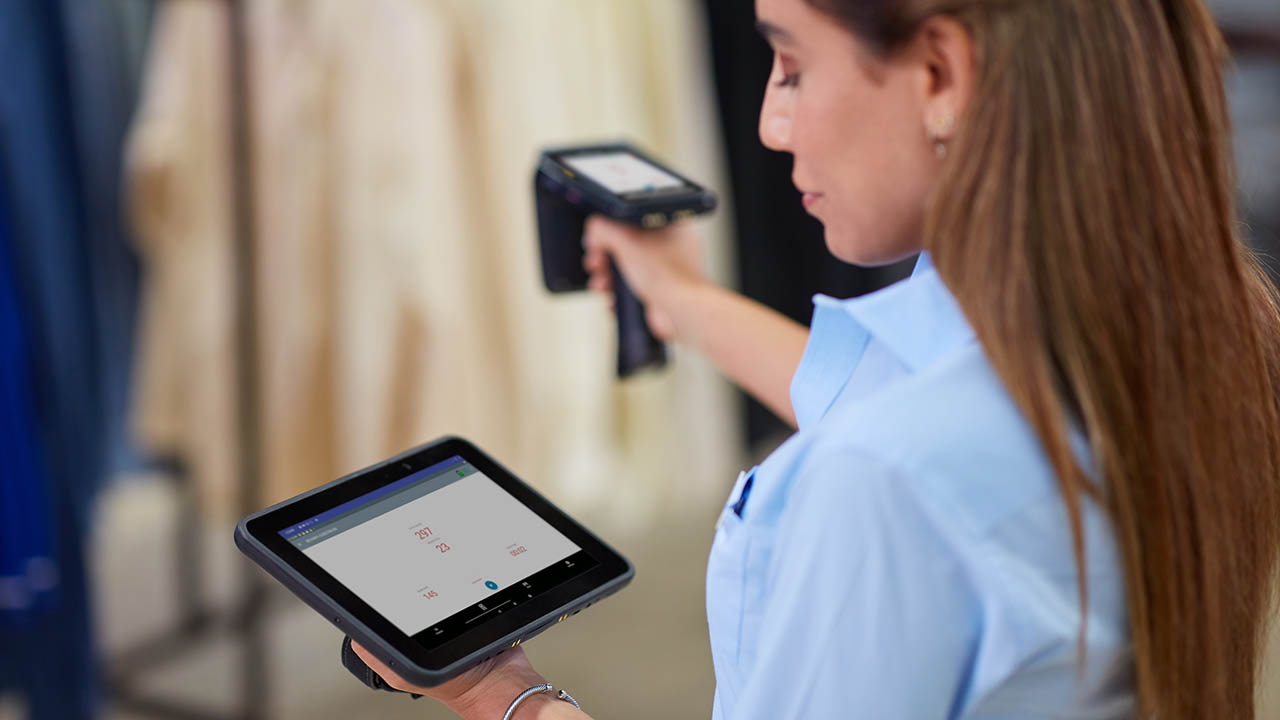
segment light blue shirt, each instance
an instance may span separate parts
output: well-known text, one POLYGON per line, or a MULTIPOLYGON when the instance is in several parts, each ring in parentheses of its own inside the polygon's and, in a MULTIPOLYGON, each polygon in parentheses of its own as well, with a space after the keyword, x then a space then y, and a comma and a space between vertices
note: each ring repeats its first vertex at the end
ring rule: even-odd
MULTIPOLYGON (((1120 718, 1134 715, 1130 646, 1121 567, 1108 521, 1095 505, 1085 504, 1084 523, 1089 599, 1084 673, 1077 676, 1077 645, 1081 624, 1076 570, 1067 515, 1054 476, 1035 437, 990 366, 952 295, 923 254, 912 277, 871 295, 844 301, 817 295, 810 338, 790 391, 800 430, 757 467, 740 475, 718 523, 707 576, 708 619, 716 679, 714 720, 856 718, 887 720, 962 718, 1120 718)), ((1088 460, 1087 448, 1075 437, 1078 457, 1088 460)))

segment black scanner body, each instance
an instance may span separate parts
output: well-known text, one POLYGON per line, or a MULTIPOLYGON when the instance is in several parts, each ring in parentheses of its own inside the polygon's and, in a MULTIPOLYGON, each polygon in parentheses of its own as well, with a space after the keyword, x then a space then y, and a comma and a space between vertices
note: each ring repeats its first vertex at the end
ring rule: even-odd
MULTIPOLYGON (((612 143, 548 149, 542 153, 534 176, 534 189, 543 277, 547 289, 554 293, 581 291, 587 288, 588 274, 583 267, 583 232, 586 219, 590 214, 599 214, 645 229, 657 229, 677 220, 713 211, 717 203, 714 194, 662 165, 627 143, 612 143), (622 194, 613 192, 585 173, 572 169, 572 157, 627 153, 683 182, 681 186, 622 194)), ((646 322, 644 306, 629 289, 615 266, 611 271, 618 325, 617 376, 625 378, 645 369, 661 367, 667 363, 666 345, 655 337, 646 322)))

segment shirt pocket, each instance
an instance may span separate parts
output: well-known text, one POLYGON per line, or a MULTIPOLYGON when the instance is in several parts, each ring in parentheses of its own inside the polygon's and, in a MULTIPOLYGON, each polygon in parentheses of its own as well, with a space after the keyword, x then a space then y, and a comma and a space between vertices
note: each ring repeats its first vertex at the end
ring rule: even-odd
POLYGON ((750 541, 744 548, 742 560, 742 578, 737 653, 738 662, 746 669, 754 665, 759 636, 762 628, 766 608, 773 589, 770 583, 770 575, 776 528, 763 526, 751 520, 743 521, 743 534, 750 537, 750 541))
POLYGON ((746 562, 752 540, 751 535, 739 514, 739 503, 744 499, 743 491, 752 484, 755 468, 741 473, 717 522, 715 538, 709 555, 707 574, 707 608, 709 633, 718 681, 733 677, 741 640, 742 608, 746 562))

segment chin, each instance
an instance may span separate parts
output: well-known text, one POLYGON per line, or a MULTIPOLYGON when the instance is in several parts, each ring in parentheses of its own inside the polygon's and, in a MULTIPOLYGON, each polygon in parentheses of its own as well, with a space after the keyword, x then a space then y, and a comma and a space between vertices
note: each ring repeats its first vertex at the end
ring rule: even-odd
POLYGON ((833 256, 844 263, 864 267, 880 267, 893 264, 920 252, 920 247, 913 247, 904 251, 902 248, 866 241, 865 236, 860 234, 834 231, 824 225, 826 247, 833 256))
POLYGON ((873 248, 867 247, 851 239, 847 236, 842 236, 828 230, 825 234, 825 243, 828 250, 833 256, 844 263, 866 267, 875 267, 891 263, 893 260, 884 258, 873 248))

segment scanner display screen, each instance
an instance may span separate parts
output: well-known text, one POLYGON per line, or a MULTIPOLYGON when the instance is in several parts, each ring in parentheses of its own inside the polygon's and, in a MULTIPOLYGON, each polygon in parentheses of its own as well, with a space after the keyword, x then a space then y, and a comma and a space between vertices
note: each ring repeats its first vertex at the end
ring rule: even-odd
POLYGON ((402 631, 428 647, 441 644, 596 566, 592 557, 461 456, 454 456, 283 530, 279 534, 402 631))
POLYGON ((687 184, 681 179, 630 153, 623 151, 608 151, 567 155, 562 161, 571 168, 603 186, 611 192, 621 195, 683 187, 687 184))

